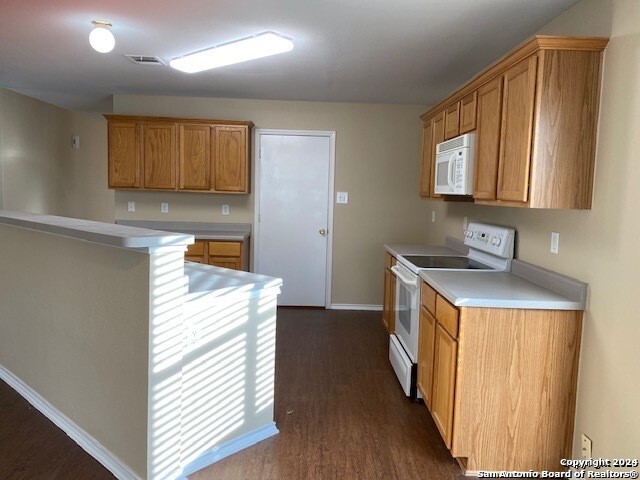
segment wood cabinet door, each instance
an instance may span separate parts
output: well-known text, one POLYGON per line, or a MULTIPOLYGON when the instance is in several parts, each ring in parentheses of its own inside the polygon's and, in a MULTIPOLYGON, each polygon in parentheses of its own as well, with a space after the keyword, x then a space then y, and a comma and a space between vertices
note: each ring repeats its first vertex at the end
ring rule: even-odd
POLYGON ((445 442, 447 448, 451 449, 452 439, 452 429, 454 402, 456 368, 457 364, 457 343, 444 329, 440 324, 436 324, 435 333, 434 364, 431 409, 432 416, 445 442))
POLYGON ((432 119, 428 119, 423 125, 422 142, 421 176, 420 187, 420 196, 424 198, 430 197, 430 192, 432 189, 430 186, 432 182, 432 167, 434 152, 432 119))
POLYGON ((396 277, 392 272, 391 276, 390 287, 390 301, 389 306, 390 304, 389 321, 389 329, 390 333, 395 332, 395 321, 396 315, 395 317, 396 307, 396 277))
MULTIPOLYGON (((433 131, 433 143, 432 147, 434 152, 431 161, 431 166, 432 178, 434 178, 435 172, 435 168, 436 148, 438 144, 444 141, 445 137, 445 112, 441 111, 434 116, 432 125, 433 131)), ((435 193, 435 180, 430 182, 430 197, 442 197, 442 195, 435 193)))
POLYGON ((500 151, 501 112, 502 102, 502 86, 503 78, 501 76, 479 88, 478 92, 476 154, 474 174, 474 190, 473 197, 480 199, 495 199, 498 173, 498 166, 500 151))
POLYGON ((435 338, 436 320, 423 305, 420 310, 419 340, 418 347, 417 386, 423 397, 425 404, 431 412, 432 406, 432 388, 434 365, 434 356, 435 338))
POLYGON ((504 75, 502 115, 501 122, 500 155, 498 173, 497 198, 503 200, 526 202, 528 198, 530 160, 535 98, 537 57, 533 55, 507 70, 504 75))
POLYGON ((459 133, 462 134, 469 132, 476 129, 477 107, 477 96, 478 92, 474 91, 463 98, 460 102, 460 124, 459 133))
POLYGON ((141 125, 134 122, 109 122, 108 127, 108 182, 110 188, 138 188, 142 186, 142 146, 141 125))
POLYGON ((212 165, 213 186, 212 190, 217 192, 248 193, 249 189, 248 167, 249 163, 248 140, 248 128, 244 126, 216 126, 213 133, 214 153, 212 165))
POLYGON ((180 189, 185 190, 211 190, 210 178, 211 160, 211 127, 207 125, 184 124, 179 126, 179 181, 180 189))
POLYGON ((384 327, 391 333, 389 329, 390 303, 391 281, 392 274, 389 269, 385 268, 384 275, 384 280, 383 303, 383 313, 382 315, 384 327))
POLYGON ((444 140, 449 139, 455 137, 459 135, 460 117, 460 102, 456 102, 456 103, 446 108, 445 113, 445 133, 444 140))
POLYGON ((176 124, 146 123, 144 127, 144 187, 152 189, 176 189, 177 185, 176 178, 177 172, 176 158, 177 154, 176 141, 176 124))

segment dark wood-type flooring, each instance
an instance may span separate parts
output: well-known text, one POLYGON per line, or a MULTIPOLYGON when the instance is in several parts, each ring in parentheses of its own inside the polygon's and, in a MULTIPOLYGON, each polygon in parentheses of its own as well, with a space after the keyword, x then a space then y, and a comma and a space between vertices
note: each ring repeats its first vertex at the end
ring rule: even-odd
MULTIPOLYGON (((285 308, 278 311, 276 362, 275 422, 281 433, 191 475, 188 480, 275 479, 450 479, 463 477, 460 469, 447 450, 425 406, 412 403, 404 396, 388 361, 388 337, 382 325, 379 312, 362 312, 285 308)), ((8 386, 0 380, 0 479, 112 479, 111 474, 8 386)))

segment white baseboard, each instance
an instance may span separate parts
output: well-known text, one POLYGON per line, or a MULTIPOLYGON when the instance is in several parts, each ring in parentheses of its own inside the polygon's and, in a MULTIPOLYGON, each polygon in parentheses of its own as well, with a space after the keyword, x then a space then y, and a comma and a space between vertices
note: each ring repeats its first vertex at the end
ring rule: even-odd
POLYGON ((116 477, 121 480, 139 480, 140 478, 108 450, 53 406, 45 399, 11 372, 0 364, 0 378, 4 381, 23 397, 35 408, 62 430, 82 448, 90 455, 100 463, 116 477))
POLYGON ((341 310, 346 310, 367 311, 382 311, 382 305, 353 304, 331 304, 330 309, 341 310))
POLYGON ((263 440, 279 433, 274 422, 256 429, 216 447, 206 452, 183 468, 182 474, 178 478, 178 480, 186 480, 188 476, 228 456, 238 452, 263 440))

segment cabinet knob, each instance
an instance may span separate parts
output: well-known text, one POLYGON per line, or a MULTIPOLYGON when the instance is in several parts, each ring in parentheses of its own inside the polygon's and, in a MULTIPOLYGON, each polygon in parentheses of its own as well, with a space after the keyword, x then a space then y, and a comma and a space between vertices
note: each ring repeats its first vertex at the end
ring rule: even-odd
POLYGON ((320 234, 324 236, 326 234, 326 230, 325 228, 321 228, 319 231, 320 234))

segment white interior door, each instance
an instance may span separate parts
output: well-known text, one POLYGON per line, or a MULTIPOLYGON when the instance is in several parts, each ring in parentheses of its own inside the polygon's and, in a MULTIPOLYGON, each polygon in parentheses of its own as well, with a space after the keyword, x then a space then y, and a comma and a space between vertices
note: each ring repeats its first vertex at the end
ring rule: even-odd
POLYGON ((331 198, 333 194, 333 132, 309 132, 265 133, 259 131, 257 135, 259 153, 257 173, 257 233, 254 270, 258 273, 282 278, 284 283, 277 304, 292 306, 329 306, 328 294, 330 269, 331 221, 331 198))

